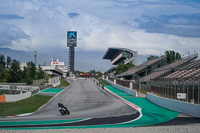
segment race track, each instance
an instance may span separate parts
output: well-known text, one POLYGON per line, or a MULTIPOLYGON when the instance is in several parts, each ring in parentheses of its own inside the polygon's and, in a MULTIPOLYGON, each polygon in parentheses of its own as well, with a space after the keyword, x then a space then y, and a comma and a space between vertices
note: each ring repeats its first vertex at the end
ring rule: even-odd
POLYGON ((98 88, 93 81, 89 79, 85 80, 86 79, 76 79, 75 81, 69 78, 69 82, 72 84, 66 88, 45 105, 33 114, 31 115, 21 117, 1 118, 0 120, 0 128, 8 128, 43 127, 48 127, 59 126, 63 127, 70 126, 81 126, 100 125, 104 125, 124 123, 132 121, 140 116, 139 112, 125 103, 125 102, 99 87, 98 88), (62 116, 58 110, 57 104, 60 102, 65 105, 69 110, 71 114, 62 116), (54 122, 48 122, 52 120, 54 122))
POLYGON ((156 126, 165 125, 181 125, 179 124, 188 125, 199 125, 199 118, 187 117, 183 115, 178 112, 167 109, 154 104, 146 98, 134 97, 111 86, 106 86, 105 90, 97 86, 92 80, 88 79, 75 79, 77 80, 67 79, 71 84, 70 86, 64 89, 59 88, 58 91, 50 88, 38 94, 47 95, 54 95, 55 97, 37 111, 31 115, 20 117, 0 118, 0 129, 8 129, 17 130, 21 129, 25 130, 36 129, 60 129, 73 128, 77 129, 82 128, 105 128, 134 127, 141 126, 158 125, 156 126), (57 105, 58 101, 59 102, 63 103, 69 110, 72 114, 63 116, 59 113, 57 105), (137 110, 132 107, 133 105, 141 107, 141 112, 137 110), (134 104, 131 106, 129 105, 134 104))

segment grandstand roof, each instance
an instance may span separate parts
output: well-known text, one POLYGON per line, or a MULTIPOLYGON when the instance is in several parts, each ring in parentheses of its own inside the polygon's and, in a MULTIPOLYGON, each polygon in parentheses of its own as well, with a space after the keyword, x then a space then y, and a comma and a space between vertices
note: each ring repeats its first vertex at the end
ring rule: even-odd
POLYGON ((113 48, 108 48, 106 52, 103 57, 103 59, 106 59, 111 60, 112 64, 115 65, 119 64, 120 62, 126 59, 127 59, 127 53, 129 56, 128 58, 132 58, 133 56, 137 56, 137 52, 135 51, 129 50, 131 49, 121 48, 117 48, 111 47, 113 48))

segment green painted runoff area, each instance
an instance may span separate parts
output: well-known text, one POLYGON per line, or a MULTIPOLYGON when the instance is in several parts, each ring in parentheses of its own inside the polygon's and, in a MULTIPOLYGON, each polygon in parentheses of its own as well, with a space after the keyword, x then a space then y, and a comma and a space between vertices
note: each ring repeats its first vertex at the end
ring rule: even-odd
MULTIPOLYGON (((23 129, 29 130, 34 129, 58 129, 73 128, 77 128, 75 129, 82 128, 111 128, 128 127, 145 126, 149 125, 153 125, 169 121, 177 117, 180 113, 170 110, 167 109, 154 104, 147 99, 145 98, 134 97, 115 88, 111 86, 104 86, 106 87, 113 92, 127 100, 142 108, 142 117, 139 119, 131 122, 119 124, 103 125, 87 126, 83 126, 65 127, 46 127, 28 128, 11 128, 16 130, 23 129)), ((41 123, 37 123, 35 124, 39 124, 41 123)), ((52 123, 54 123, 53 120, 52 123)), ((1 122, 0 124, 2 124, 1 122)), ((50 122, 49 123, 50 125, 50 122)))
POLYGON ((2 126, 6 126, 5 125, 7 126, 16 125, 37 125, 41 124, 39 125, 46 124, 56 124, 67 123, 80 121, 87 120, 85 119, 73 119, 71 120, 53 120, 39 121, 16 121, 4 122, 0 122, 1 127, 2 126))
POLYGON ((43 91, 41 92, 43 93, 58 93, 62 91, 64 89, 62 88, 49 88, 43 91))

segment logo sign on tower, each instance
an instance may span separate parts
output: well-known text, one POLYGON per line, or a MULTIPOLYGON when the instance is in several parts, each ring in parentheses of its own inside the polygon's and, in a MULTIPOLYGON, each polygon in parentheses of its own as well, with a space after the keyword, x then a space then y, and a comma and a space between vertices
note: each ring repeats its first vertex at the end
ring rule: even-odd
POLYGON ((73 46, 76 47, 77 45, 77 31, 68 31, 67 34, 67 44, 68 48, 69 46, 73 46))

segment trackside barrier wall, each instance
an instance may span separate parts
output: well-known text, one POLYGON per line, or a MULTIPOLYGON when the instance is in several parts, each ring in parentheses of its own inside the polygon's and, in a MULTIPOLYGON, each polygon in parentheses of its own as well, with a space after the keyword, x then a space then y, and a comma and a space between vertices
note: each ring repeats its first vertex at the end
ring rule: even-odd
POLYGON ((13 102, 17 101, 31 97, 31 92, 26 92, 26 93, 14 95, 4 95, 5 97, 5 102, 13 102))
POLYGON ((114 87, 122 91, 135 97, 136 95, 135 96, 136 92, 137 91, 130 89, 126 88, 119 85, 115 84, 112 82, 108 80, 105 80, 106 82, 110 84, 114 87))
POLYGON ((147 93, 147 99, 156 104, 163 107, 179 112, 180 112, 191 115, 197 117, 199 117, 200 119, 200 105, 193 104, 180 101, 170 99, 162 97, 157 96, 150 93, 147 93))
POLYGON ((60 86, 60 79, 58 77, 54 77, 54 78, 49 79, 49 83, 46 84, 48 85, 52 85, 54 87, 58 86, 59 84, 60 86))

